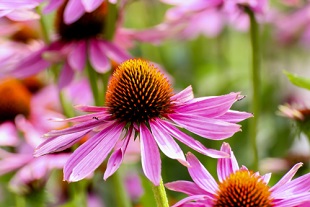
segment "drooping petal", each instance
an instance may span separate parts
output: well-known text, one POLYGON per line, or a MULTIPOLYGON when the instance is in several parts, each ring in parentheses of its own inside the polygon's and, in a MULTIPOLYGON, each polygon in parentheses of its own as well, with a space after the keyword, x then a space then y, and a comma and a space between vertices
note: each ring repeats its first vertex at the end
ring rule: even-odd
POLYGON ((192 100, 194 97, 192 89, 192 86, 189 86, 180 92, 172 96, 171 99, 172 101, 182 103, 192 100))
POLYGON ((14 21, 23 21, 39 19, 40 17, 40 15, 39 15, 33 11, 25 9, 17 9, 13 11, 6 15, 6 17, 14 21))
POLYGON ((65 87, 70 84, 73 79, 74 75, 74 72, 68 63, 66 62, 62 68, 59 79, 58 80, 58 85, 59 89, 63 89, 65 87))
POLYGON ((144 173, 149 180, 155 185, 159 185, 161 176, 161 161, 159 151, 155 141, 152 135, 147 127, 142 123, 140 126, 140 131, 141 151, 141 158, 142 166, 144 173))
POLYGON ((105 51, 107 56, 111 59, 117 62, 117 63, 121 63, 131 58, 131 55, 129 54, 124 50, 120 48, 113 43, 105 41, 101 41, 99 42, 99 46, 103 52, 104 51, 105 51))
POLYGON ((17 155, 13 155, 9 157, 1 159, 0 162, 0 175, 2 175, 15 170, 22 167, 23 166, 27 163, 31 161, 34 158, 30 155, 26 154, 19 154, 17 155))
POLYGON ((102 119, 96 120, 95 118, 94 120, 83 123, 80 123, 68 128, 60 130, 53 130, 44 135, 46 137, 51 137, 60 136, 62 135, 74 133, 86 130, 91 129, 95 127, 106 123, 106 120, 102 119))
POLYGON ((75 109, 85 112, 98 112, 107 111, 107 107, 94 106, 78 105, 74 107, 77 108, 75 109))
POLYGON ((100 73, 104 73, 108 71, 110 68, 110 61, 107 57, 106 53, 103 48, 99 46, 98 40, 93 39, 93 40, 90 41, 89 55, 90 61, 95 70, 100 73))
POLYGON ((289 195, 291 196, 284 198, 286 199, 277 200, 274 202, 276 207, 287 207, 298 206, 306 202, 310 201, 310 194, 309 192, 305 192, 305 193, 294 195, 289 195))
POLYGON ((183 153, 183 152, 179 146, 167 132, 158 127, 158 124, 154 121, 149 121, 149 122, 152 132, 154 138, 157 143, 157 144, 163 153, 170 158, 175 159, 176 159, 181 163, 186 166, 188 166, 188 164, 183 153))
POLYGON ((47 6, 43 9, 43 13, 48 13, 53 11, 59 7, 61 6, 64 1, 65 0, 49 0, 47 6))
POLYGON ((110 115, 105 112, 106 111, 102 111, 100 112, 89 114, 82 115, 75 117, 65 119, 59 118, 53 118, 49 119, 52 121, 59 122, 83 122, 93 120, 98 120, 104 118, 105 118, 110 115))
POLYGON ((67 5, 64 12, 64 21, 66 24, 70 24, 74 22, 80 18, 83 15, 85 11, 85 9, 82 3, 81 4, 81 0, 70 0, 67 5))
POLYGON ((172 206, 173 207, 183 206, 185 204, 192 201, 196 201, 203 200, 207 198, 209 198, 205 195, 192 195, 194 196, 189 196, 183 199, 172 206))
POLYGON ((226 153, 221 151, 206 148, 205 146, 198 141, 194 139, 177 128, 170 123, 166 121, 161 120, 157 120, 158 124, 159 124, 158 127, 161 127, 162 130, 167 130, 170 134, 181 142, 200 153, 214 158, 218 158, 229 157, 229 154, 226 153))
POLYGON ((49 48, 46 47, 44 47, 39 50, 35 52, 34 52, 24 59, 19 62, 9 74, 17 78, 22 78, 36 74, 45 69, 49 67, 51 64, 47 61, 42 58, 42 54, 49 48))
POLYGON ((52 137, 46 140, 38 146, 36 148, 34 154, 35 157, 38 157, 47 154, 64 150, 72 146, 81 139, 88 133, 91 131, 89 130, 85 130, 83 131, 71 134, 67 134, 60 136, 52 137))
POLYGON ((286 198, 288 193, 289 194, 294 195, 301 194, 305 192, 309 192, 310 190, 310 173, 306 174, 293 180, 283 185, 283 186, 271 195, 275 196, 276 198, 281 197, 286 198))
POLYGON ((110 157, 107 164, 107 168, 104 174, 104 180, 105 180, 113 174, 120 166, 124 158, 124 155, 126 151, 128 144, 132 134, 132 130, 129 130, 127 135, 126 136, 123 141, 123 146, 120 147, 113 152, 110 157))
POLYGON ((228 153, 230 156, 230 158, 222 158, 218 159, 217 171, 218 177, 220 182, 223 182, 225 179, 238 170, 239 170, 239 167, 236 159, 228 143, 223 143, 221 147, 221 151, 228 153))
POLYGON ((78 181, 86 177, 92 173, 103 161, 113 148, 118 140, 124 125, 125 124, 115 123, 114 125, 101 131, 92 137, 77 149, 73 152, 69 159, 64 168, 64 180, 71 182, 78 181))
POLYGON ((302 163, 297 163, 299 164, 296 164, 292 167, 290 171, 285 174, 273 187, 271 187, 270 191, 274 193, 281 192, 281 190, 282 186, 289 182, 290 180, 291 182, 291 180, 298 170, 302 165, 302 163))
POLYGON ((207 170, 200 162, 192 153, 188 153, 187 155, 187 159, 190 165, 190 167, 188 167, 189 174, 190 174, 193 180, 198 186, 211 194, 215 194, 218 188, 218 186, 215 180, 212 176, 207 170))
MULTIPOLYGON (((86 41, 80 41, 75 43, 74 43, 72 47, 73 47, 71 51, 68 55, 68 62, 72 69, 76 70, 81 71, 85 68, 86 62, 87 53, 86 46, 86 41)), ((78 1, 80 0, 76 0, 78 1)), ((71 0, 70 2, 72 2, 71 0)))
POLYGON ((180 180, 181 181, 177 181, 164 184, 166 185, 164 186, 170 190, 171 190, 184 193, 188 195, 202 195, 207 194, 209 193, 199 187, 196 183, 188 181, 184 181, 180 180))
POLYGON ((235 134, 237 132, 241 130, 240 125, 210 118, 203 117, 192 115, 187 114, 187 115, 174 114, 170 114, 169 117, 172 120, 177 124, 182 127, 196 134, 206 138, 216 140, 220 140, 228 138, 235 134))
POLYGON ((84 6, 86 12, 91 12, 95 10, 95 9, 99 7, 99 5, 104 1, 102 0, 81 0, 81 1, 84 6))
POLYGON ((228 122, 233 123, 237 123, 242 121, 248 118, 253 117, 253 114, 245 112, 236 111, 232 110, 228 110, 225 114, 219 117, 217 117, 217 119, 228 122))
POLYGON ((202 116, 210 118, 217 117, 222 115, 226 113, 231 107, 233 103, 237 100, 240 95, 240 93, 231 93, 226 95, 220 96, 211 97, 203 98, 196 98, 187 103, 183 105, 178 107, 177 112, 180 113, 185 113, 202 116))

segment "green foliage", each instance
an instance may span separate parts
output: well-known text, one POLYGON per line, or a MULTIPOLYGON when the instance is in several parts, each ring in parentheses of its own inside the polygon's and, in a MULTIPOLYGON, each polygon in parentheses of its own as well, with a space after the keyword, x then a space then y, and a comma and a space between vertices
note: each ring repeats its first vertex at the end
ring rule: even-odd
POLYGON ((284 71, 285 74, 291 83, 301 88, 303 88, 309 90, 310 90, 310 79, 308 78, 302 77, 296 74, 291 73, 287 71, 284 71))

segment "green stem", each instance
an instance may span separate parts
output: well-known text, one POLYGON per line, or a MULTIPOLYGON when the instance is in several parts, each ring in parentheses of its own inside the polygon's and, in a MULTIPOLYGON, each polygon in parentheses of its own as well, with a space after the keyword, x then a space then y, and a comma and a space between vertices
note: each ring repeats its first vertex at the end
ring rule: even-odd
POLYGON ((88 76, 92 92, 94 100, 94 102, 96 106, 100 106, 101 101, 100 100, 98 85, 97 81, 98 77, 98 75, 89 62, 88 60, 87 68, 88 76))
POLYGON ((118 13, 117 6, 116 4, 108 3, 108 14, 106 18, 107 18, 105 22, 104 38, 107 40, 112 40, 115 32, 117 21, 118 13))
POLYGON ((252 145, 252 149, 254 156, 253 169, 251 169, 255 171, 258 170, 259 162, 258 156, 257 141, 257 129, 260 112, 260 59, 260 55, 259 30, 259 26, 255 18, 255 16, 253 12, 250 8, 246 7, 245 8, 246 12, 247 12, 250 19, 250 31, 252 51, 252 112, 254 113, 254 117, 252 119, 250 123, 250 133, 252 145))
POLYGON ((125 188, 124 183, 122 179, 122 177, 119 171, 119 170, 112 175, 110 179, 112 180, 112 185, 113 183, 114 188, 116 203, 118 207, 130 207, 132 206, 129 198, 125 188))
POLYGON ((65 116, 68 117, 73 117, 75 115, 73 107, 72 108, 71 104, 69 104, 65 98, 64 93, 63 91, 59 91, 59 97, 63 111, 65 116))
POLYGON ((50 43, 50 40, 47 26, 45 16, 46 15, 42 15, 41 8, 39 7, 36 8, 38 14, 40 15, 40 24, 43 37, 45 43, 50 43))
POLYGON ((26 200, 24 196, 17 194, 15 194, 16 207, 26 207, 26 200))
POLYGON ((165 187, 164 187, 162 179, 161 178, 160 183, 158 186, 153 185, 152 187, 154 195, 157 205, 157 207, 169 207, 169 205, 165 189, 165 187))

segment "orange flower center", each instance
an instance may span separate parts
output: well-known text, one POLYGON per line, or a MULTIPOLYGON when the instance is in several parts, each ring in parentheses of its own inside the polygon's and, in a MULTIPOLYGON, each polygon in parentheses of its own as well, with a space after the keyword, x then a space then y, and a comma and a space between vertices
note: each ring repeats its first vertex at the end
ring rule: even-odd
POLYGON ((109 108, 110 113, 117 119, 121 121, 140 123, 156 117, 164 117, 171 109, 171 103, 170 99, 172 95, 172 89, 168 81, 163 74, 159 72, 157 68, 149 62, 141 59, 130 59, 119 65, 113 74, 107 89, 106 98, 106 103, 109 108))
POLYGON ((2 122, 12 120, 19 114, 23 114, 24 116, 28 116, 30 113, 30 104, 31 94, 23 84, 17 80, 13 79, 5 79, 0 81, 0 93, 1 97, 0 102, 0 122, 2 122))
POLYGON ((63 17, 65 8, 68 2, 67 0, 62 6, 58 9, 55 22, 55 26, 58 33, 63 41, 69 41, 86 39, 94 37, 98 35, 103 31, 104 27, 104 21, 106 18, 107 10, 108 8, 107 1, 105 1, 94 11, 90 13, 86 13, 80 18, 76 21, 69 25, 65 23, 63 17))
POLYGON ((214 207, 273 207, 272 200, 270 194, 269 187, 262 181, 260 177, 246 170, 240 170, 235 173, 230 175, 226 180, 219 184, 219 190, 218 190, 214 207))
POLYGON ((37 31, 29 26, 25 24, 21 24, 20 22, 19 26, 19 30, 18 30, 13 34, 11 35, 10 39, 17 42, 25 43, 25 44, 29 43, 34 40, 39 39, 39 35, 37 31))

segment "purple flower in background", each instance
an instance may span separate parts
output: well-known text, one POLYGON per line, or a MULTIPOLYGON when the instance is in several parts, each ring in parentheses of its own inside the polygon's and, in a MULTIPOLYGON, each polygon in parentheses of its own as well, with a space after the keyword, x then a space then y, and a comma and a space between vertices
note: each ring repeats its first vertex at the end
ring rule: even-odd
POLYGON ((187 160, 190 165, 188 170, 194 182, 186 181, 177 181, 166 184, 166 187, 171 190, 180 192, 190 195, 174 205, 174 207, 181 206, 195 206, 204 207, 227 206, 258 206, 262 207, 275 206, 280 207, 299 206, 306 201, 310 201, 310 173, 293 180, 292 179, 296 172, 303 165, 300 163, 296 164, 290 171, 283 176, 281 180, 272 187, 267 186, 271 176, 271 173, 260 176, 258 172, 255 173, 248 170, 245 166, 239 167, 236 159, 228 143, 222 143, 221 151, 230 154, 230 158, 221 158, 218 160, 217 171, 219 182, 216 181, 193 154, 188 153, 187 160))
POLYGON ((67 24, 71 24, 76 21, 80 18, 86 13, 90 13, 94 11, 104 2, 109 2, 114 4, 118 1, 116 0, 48 0, 48 5, 45 7, 44 12, 50 12, 58 8, 63 4, 66 2, 68 2, 65 7, 63 15, 64 21, 67 24))
POLYGON ((63 150, 70 147, 88 133, 92 133, 92 137, 74 151, 64 168, 64 180, 71 181, 78 181, 88 176, 103 162, 112 150, 113 151, 108 161, 104 176, 105 180, 118 169, 124 158, 130 138, 134 137, 140 140, 142 167, 146 177, 156 185, 159 184, 161 173, 161 162, 158 147, 169 158, 176 159, 186 166, 188 164, 181 149, 173 137, 193 149, 205 155, 217 158, 228 156, 228 153, 206 148, 199 142, 177 128, 183 128, 203 137, 214 140, 220 140, 230 137, 240 130, 241 125, 235 124, 253 115, 249 113, 229 110, 233 103, 243 98, 239 93, 232 93, 221 96, 194 98, 191 86, 174 95, 169 82, 154 65, 147 61, 139 59, 130 59, 118 66, 109 83, 106 95, 106 106, 101 107, 93 106, 76 106, 79 110, 93 113, 58 121, 74 122, 74 126, 61 130, 54 130, 45 135, 48 139, 36 148, 34 155, 38 156, 63 150), (121 146, 114 148, 119 139, 123 141, 121 146))
POLYGON ((122 29, 132 38, 141 41, 150 42, 156 44, 160 43, 166 39, 175 39, 176 37, 180 39, 192 39, 202 34, 209 37, 214 37, 221 33, 223 28, 227 25, 242 31, 247 30, 249 25, 249 21, 248 16, 245 12, 244 8, 247 7, 253 11, 260 21, 266 20, 267 0, 230 0, 226 1, 220 0, 197 0, 193 1, 175 0, 160 0, 163 2, 174 6, 168 9, 165 16, 165 20, 161 23, 151 28, 142 30, 126 29, 122 29))
POLYGON ((6 17, 12 20, 17 21, 22 21, 39 18, 39 15, 32 11, 35 7, 39 5, 40 1, 41 0, 19 0, 15 1, 9 0, 2 0, 0 3, 0 18, 2 17, 6 17))
POLYGON ((86 13, 76 21, 69 25, 65 24, 63 16, 67 3, 66 1, 62 6, 58 8, 55 23, 57 32, 59 37, 51 43, 32 53, 28 56, 22 59, 14 68, 10 75, 19 78, 26 77, 37 73, 49 67, 54 63, 63 63, 59 79, 59 85, 61 89, 72 81, 75 73, 83 71, 88 60, 96 72, 103 73, 107 72, 110 68, 112 60, 118 63, 122 62, 131 57, 129 54, 114 43, 104 39, 102 35, 103 30, 108 11, 107 2, 103 2, 97 9, 90 13, 86 13))

